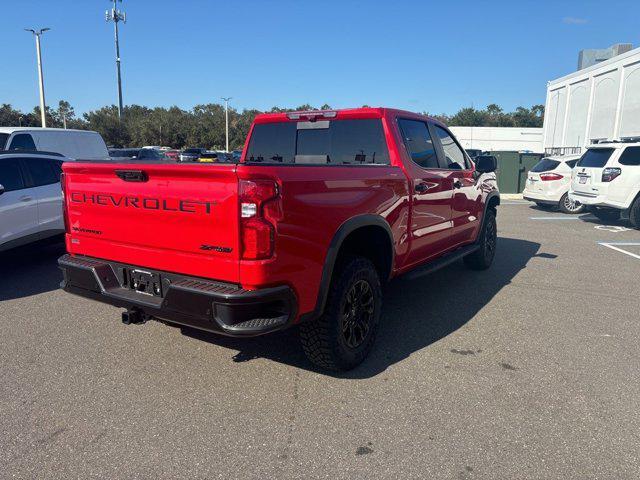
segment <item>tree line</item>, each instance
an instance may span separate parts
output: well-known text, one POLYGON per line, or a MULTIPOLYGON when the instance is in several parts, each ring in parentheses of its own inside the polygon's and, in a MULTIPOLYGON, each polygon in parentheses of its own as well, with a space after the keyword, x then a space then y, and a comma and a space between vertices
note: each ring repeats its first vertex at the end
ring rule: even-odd
MULTIPOLYGON (((161 107, 152 108, 136 105, 125 106, 119 122, 116 105, 101 107, 78 116, 69 102, 61 100, 55 108, 47 107, 45 113, 48 127, 85 129, 98 131, 110 147, 137 147, 145 145, 161 145, 175 148, 202 147, 213 149, 223 149, 225 144, 225 117, 224 106, 220 104, 207 104, 197 105, 190 110, 185 110, 175 106, 167 108, 161 107)), ((429 114, 450 126, 541 127, 543 123, 544 105, 535 105, 530 108, 518 107, 512 112, 505 112, 497 104, 490 104, 485 109, 463 108, 453 115, 439 114, 429 114)), ((237 110, 229 108, 229 125, 230 149, 241 149, 251 124, 256 115, 264 112, 254 109, 237 110)), ((40 126, 40 110, 37 106, 28 114, 15 109, 9 104, 1 104, 0 109, 0 126, 40 126)), ((293 108, 274 107, 268 112, 282 112, 294 110, 317 110, 314 106, 306 104, 293 108)), ((326 103, 318 109, 331 109, 326 103)))

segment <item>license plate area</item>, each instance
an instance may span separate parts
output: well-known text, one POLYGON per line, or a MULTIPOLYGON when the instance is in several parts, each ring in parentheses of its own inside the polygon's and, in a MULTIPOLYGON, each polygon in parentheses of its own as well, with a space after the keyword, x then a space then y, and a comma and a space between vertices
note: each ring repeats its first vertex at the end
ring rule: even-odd
POLYGON ((579 179, 579 183, 582 184, 586 184, 588 180, 589 177, 585 176, 580 176, 579 179))
POLYGON ((128 285, 130 289, 135 291, 140 294, 158 297, 162 297, 163 293, 161 277, 160 274, 155 273, 144 270, 134 269, 128 271, 128 285))

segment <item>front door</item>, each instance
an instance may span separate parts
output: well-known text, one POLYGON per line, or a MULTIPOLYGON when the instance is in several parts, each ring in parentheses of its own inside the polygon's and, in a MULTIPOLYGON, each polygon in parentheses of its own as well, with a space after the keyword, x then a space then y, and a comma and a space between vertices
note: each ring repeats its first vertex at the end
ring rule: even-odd
POLYGON ((452 235, 451 240, 451 247, 473 241, 479 229, 483 210, 482 200, 483 196, 474 174, 473 166, 460 146, 449 131, 439 125, 431 124, 434 134, 442 168, 446 170, 447 176, 453 187, 451 206, 452 235))

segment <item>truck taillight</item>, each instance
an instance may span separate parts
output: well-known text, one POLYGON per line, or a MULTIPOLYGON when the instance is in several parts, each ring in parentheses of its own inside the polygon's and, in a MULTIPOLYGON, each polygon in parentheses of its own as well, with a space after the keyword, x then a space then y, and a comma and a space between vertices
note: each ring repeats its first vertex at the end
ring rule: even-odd
POLYGON ((543 181, 551 181, 560 180, 564 177, 562 175, 554 173, 542 173, 544 174, 540 174, 540 179, 543 181))
POLYGON ((65 192, 66 188, 65 183, 65 174, 61 173, 60 177, 60 181, 62 194, 63 218, 64 227, 66 233, 70 233, 70 226, 68 216, 68 210, 66 200, 65 192))
POLYGON ((278 185, 270 180, 246 180, 240 179, 239 184, 240 220, 242 252, 242 259, 255 260, 270 258, 273 254, 275 234, 275 223, 279 218, 281 209, 278 185))

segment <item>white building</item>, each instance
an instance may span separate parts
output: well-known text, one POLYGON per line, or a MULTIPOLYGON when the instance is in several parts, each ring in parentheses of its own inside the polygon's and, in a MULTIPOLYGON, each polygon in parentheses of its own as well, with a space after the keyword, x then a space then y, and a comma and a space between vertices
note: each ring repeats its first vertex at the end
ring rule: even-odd
POLYGON ((544 125, 544 148, 547 153, 577 153, 596 140, 640 137, 640 47, 582 70, 570 74, 548 83, 544 125))
POLYGON ((491 151, 530 151, 536 153, 543 153, 543 128, 495 127, 466 127, 454 126, 450 128, 465 150, 466 149, 477 149, 491 151))

